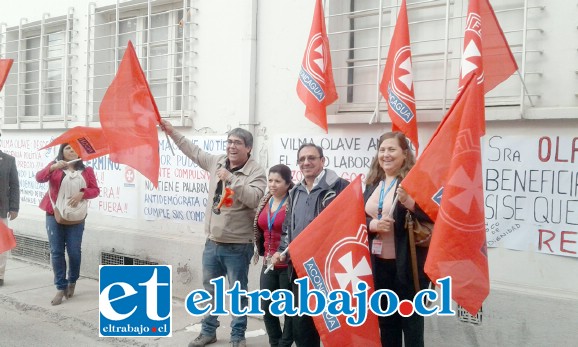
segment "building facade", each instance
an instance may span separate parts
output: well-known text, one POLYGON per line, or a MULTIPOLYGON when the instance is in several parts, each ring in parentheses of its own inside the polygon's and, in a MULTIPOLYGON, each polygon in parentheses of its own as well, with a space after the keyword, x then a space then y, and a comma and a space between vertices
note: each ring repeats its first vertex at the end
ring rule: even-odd
MULTIPOLYGON (((24 3, 3 3, 0 18, 0 58, 14 58, 14 64, 0 97, 1 149, 17 156, 23 199, 19 218, 11 224, 22 243, 47 240, 43 212, 36 206, 47 187, 36 184, 32 175, 55 156, 52 150, 37 150, 69 128, 76 126, 99 126, 98 105, 115 74, 129 39, 133 42, 161 115, 209 151, 222 154, 227 130, 237 127, 247 128, 256 136, 252 154, 266 168, 282 161, 297 170, 295 152, 300 142, 310 139, 320 142, 326 151, 328 166, 349 179, 366 172, 376 147, 372 140, 391 128, 385 102, 378 89, 400 0, 325 0, 326 21, 331 44, 333 67, 339 98, 328 110, 329 131, 327 135, 304 117, 304 106, 294 92, 312 19, 314 1, 204 0, 156 0, 133 1, 31 0, 24 3)), ((484 307, 484 321, 480 327, 459 323, 456 319, 432 318, 426 322, 436 345, 519 345, 569 344, 571 323, 578 318, 577 235, 576 165, 578 116, 578 7, 576 1, 506 0, 492 3, 520 70, 486 96, 487 133, 484 139, 485 209, 487 221, 492 292, 484 307)), ((201 288, 201 254, 205 238, 202 225, 208 175, 179 153, 172 155, 165 135, 159 130, 161 149, 160 186, 156 189, 131 169, 104 158, 91 161, 103 190, 99 198, 91 202, 84 239, 82 275, 97 278, 99 263, 157 263, 174 265, 174 294, 183 299, 192 288, 201 288)), ((421 149, 424 147, 455 98, 463 48, 463 29, 466 24, 467 0, 407 1, 421 149)), ((254 267, 250 287, 257 288, 259 267, 254 267)))

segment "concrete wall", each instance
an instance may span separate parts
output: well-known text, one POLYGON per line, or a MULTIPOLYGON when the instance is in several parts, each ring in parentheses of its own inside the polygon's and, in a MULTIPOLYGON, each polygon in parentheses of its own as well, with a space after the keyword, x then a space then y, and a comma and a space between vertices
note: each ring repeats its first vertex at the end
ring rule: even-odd
MULTIPOLYGON (((274 164, 271 154, 272 138, 278 134, 322 134, 317 127, 303 117, 304 107, 296 96, 295 87, 311 19, 313 1, 291 0, 276 1, 238 0, 197 0, 198 46, 194 64, 199 67, 196 111, 192 119, 193 126, 180 129, 188 136, 199 134, 224 134, 228 129, 256 122, 254 155, 267 168, 274 164)), ((498 248, 489 250, 492 292, 484 308, 484 322, 482 327, 460 324, 453 318, 428 318, 428 339, 432 345, 519 345, 570 345, 572 336, 567 333, 577 319, 578 287, 577 258, 555 256, 498 248)), ((562 136, 574 136, 578 125, 578 100, 574 94, 578 89, 578 79, 574 73, 578 69, 576 20, 577 7, 565 1, 551 1, 538 20, 546 35, 533 41, 544 49, 544 53, 530 59, 527 68, 542 72, 541 76, 528 78, 528 87, 542 95, 536 99, 536 107, 521 114, 519 106, 488 111, 487 135, 537 135, 544 131, 562 136)), ((92 214, 88 219, 84 238, 82 275, 96 278, 100 251, 114 251, 173 265, 175 282, 174 294, 182 298, 193 288, 201 288, 201 254, 204 242, 203 225, 197 223, 183 224, 159 221, 152 222, 92 214)), ((55 16, 66 14, 68 7, 75 7, 80 43, 76 48, 79 60, 77 73, 80 102, 75 112, 82 116, 85 112, 84 100, 85 46, 88 2, 80 0, 28 0, 25 7, 15 1, 2 4, 0 20, 10 26, 18 25, 19 18, 26 17, 31 21, 39 20, 46 11, 55 16)), ((330 116, 330 133, 339 134, 373 131, 377 135, 391 126, 386 122, 368 126, 369 114, 363 114, 353 119, 330 116)), ((20 216, 12 225, 18 233, 45 239, 44 214, 35 206, 23 205, 20 216)), ((425 144, 437 126, 439 117, 425 115, 420 126, 420 137, 425 144)), ((253 266, 250 288, 258 287, 258 269, 253 266)), ((114 1, 96 1, 97 6, 112 5, 114 1)), ((24 130, 4 130, 5 137, 16 131, 24 130)))

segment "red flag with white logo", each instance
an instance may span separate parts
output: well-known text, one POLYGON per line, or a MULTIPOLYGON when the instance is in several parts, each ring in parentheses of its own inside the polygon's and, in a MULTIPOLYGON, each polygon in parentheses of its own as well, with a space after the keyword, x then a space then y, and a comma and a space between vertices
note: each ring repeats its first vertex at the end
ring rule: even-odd
MULTIPOLYGON (((371 267, 363 199, 360 175, 347 188, 340 193, 306 229, 301 232, 297 238, 290 243, 289 248, 291 259, 299 277, 308 276, 311 283, 315 283, 314 288, 327 293, 333 290, 345 290, 351 293, 357 288, 357 282, 364 281, 369 285, 368 296, 372 295, 374 286, 371 267)), ((327 314, 312 317, 324 346, 361 346, 368 347, 381 345, 377 317, 369 311, 366 321, 360 327, 353 327, 347 324, 344 316, 334 316, 327 314)))
POLYGON ((159 167, 160 165, 158 135, 156 126, 160 123, 160 115, 133 46, 130 40, 118 69, 116 76, 105 94, 99 110, 102 129, 109 142, 110 152, 110 159, 115 162, 125 164, 137 170, 150 180, 156 188, 158 184, 159 167))
POLYGON ((460 79, 459 80, 459 90, 461 90, 470 76, 475 73, 477 76, 478 83, 483 83, 485 93, 487 93, 511 76, 518 68, 510 48, 493 10, 488 0, 470 0, 469 3, 466 27, 464 34, 464 50, 462 54, 460 79))
POLYGON ((0 253, 3 253, 8 251, 16 247, 16 240, 14 236, 13 231, 12 229, 8 228, 4 221, 0 220, 0 253))
POLYGON ((316 4, 308 42, 304 55, 297 85, 297 93, 302 102, 306 105, 305 116, 314 123, 324 129, 327 134, 328 130, 326 111, 326 107, 332 103, 338 98, 333 77, 329 43, 326 32, 324 15, 321 0, 316 0, 316 4))
POLYGON ((416 113, 415 99, 413 83, 412 67, 412 63, 406 1, 402 0, 394 32, 391 41, 382 80, 380 84, 380 89, 381 93, 387 102, 389 116, 392 122, 392 131, 401 131, 409 138, 418 153, 418 137, 416 113))
POLYGON ((1 91, 7 78, 9 72, 13 63, 13 59, 0 59, 0 91, 1 91))
POLYGON ((448 276, 452 276, 452 298, 474 316, 489 293, 489 276, 487 259, 480 142, 482 132, 479 125, 484 116, 484 98, 482 86, 476 82, 474 74, 458 97, 414 167, 402 182, 403 186, 416 202, 436 222, 425 266, 425 272, 432 281, 448 276))
MULTIPOLYGON (((401 183, 411 197, 413 197, 423 211, 427 213, 430 218, 435 221, 437 218, 444 185, 450 166, 450 159, 453 152, 460 125, 460 120, 463 114, 469 118, 473 118, 472 122, 480 122, 480 118, 484 119, 484 109, 480 112, 470 112, 472 111, 467 104, 469 102, 468 96, 459 95, 439 125, 419 159, 401 183)), ((478 87, 471 86, 470 90, 479 91, 483 93, 481 85, 476 86, 478 87)), ((475 84, 475 75, 471 75, 468 83, 475 84)), ((478 133, 483 134, 478 126, 478 133)))
POLYGON ((84 127, 78 126, 67 131, 42 148, 39 149, 44 149, 55 146, 60 144, 67 143, 72 147, 82 160, 90 160, 108 154, 110 151, 108 144, 109 142, 106 137, 105 137, 101 128, 84 127))

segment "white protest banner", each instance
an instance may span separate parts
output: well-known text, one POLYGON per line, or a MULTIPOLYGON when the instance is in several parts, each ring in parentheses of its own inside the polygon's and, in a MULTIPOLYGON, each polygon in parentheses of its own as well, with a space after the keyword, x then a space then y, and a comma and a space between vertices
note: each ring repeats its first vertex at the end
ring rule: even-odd
POLYGON ((578 137, 563 137, 551 135, 539 136, 486 136, 484 155, 484 175, 485 197, 484 201, 487 232, 487 242, 489 247, 502 247, 519 250, 531 250, 544 253, 577 257, 578 248, 578 137))
POLYGON ((297 152, 300 146, 305 143, 313 143, 320 146, 324 150, 325 166, 337 172, 339 176, 350 181, 361 175, 363 181, 369 169, 372 159, 377 151, 378 143, 377 145, 378 138, 357 134, 352 136, 333 136, 329 135, 308 137, 295 135, 281 135, 274 138, 274 147, 272 165, 279 164, 284 164, 288 166, 292 169, 293 177, 294 181, 299 181, 303 179, 302 175, 297 164, 297 152))
POLYGON ((47 190, 47 185, 43 183, 38 183, 35 178, 36 173, 45 167, 51 161, 57 156, 58 146, 41 151, 37 150, 49 143, 53 138, 46 136, 36 136, 32 137, 24 134, 8 135, 5 133, 0 140, 2 151, 15 157, 15 160, 19 178, 20 192, 20 197, 21 203, 38 206, 47 190))
MULTIPOLYGON (((154 188, 151 182, 145 181, 145 189, 141 189, 141 199, 143 206, 142 217, 147 220, 154 220, 161 219, 186 222, 203 222, 205 217, 205 211, 208 201, 208 189, 210 175, 182 153, 171 140, 171 145, 175 151, 175 156, 171 152, 166 139, 161 139, 159 143, 160 151, 160 167, 158 188, 154 188)), ((192 141, 206 152, 214 154, 224 154, 226 150, 226 135, 219 136, 200 136, 192 137, 192 141)))
POLYGON ((132 168, 125 165, 112 162, 107 155, 93 159, 85 163, 87 166, 91 166, 94 170, 100 190, 100 194, 97 198, 89 200, 89 210, 97 211, 106 215, 127 218, 136 218, 138 211, 137 199, 138 197, 139 183, 143 180, 137 180, 137 172, 132 168))

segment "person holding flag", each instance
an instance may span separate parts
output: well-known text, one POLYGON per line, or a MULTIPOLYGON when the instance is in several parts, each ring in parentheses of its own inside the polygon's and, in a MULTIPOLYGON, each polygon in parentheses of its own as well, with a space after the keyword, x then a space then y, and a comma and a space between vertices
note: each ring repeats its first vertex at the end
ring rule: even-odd
MULTIPOLYGON (((415 202, 399 184, 415 163, 415 157, 409 146, 408 138, 401 132, 387 132, 380 137, 378 150, 372 162, 366 181, 366 188, 364 194, 366 216, 372 260, 375 290, 389 289, 395 292, 401 300, 408 299, 412 301, 416 293, 416 285, 413 280, 412 263, 408 233, 406 226, 406 214, 409 210, 419 221, 431 221, 415 202)), ((424 346, 424 318, 416 314, 404 318, 397 312, 387 317, 378 316, 382 346, 402 346, 405 340, 405 346, 424 346)), ((421 289, 427 288, 429 281, 424 272, 424 265, 429 248, 412 246, 416 249, 417 267, 419 282, 417 286, 421 289)), ((381 296, 381 307, 385 310, 388 305, 386 296, 381 296)))
MULTIPOLYGON (((269 169, 268 185, 269 191, 260 202, 254 222, 255 242, 256 247, 254 259, 256 265, 260 256, 264 256, 263 267, 260 277, 260 289, 267 289, 272 292, 279 289, 291 290, 288 274, 288 266, 286 262, 279 263, 270 271, 265 271, 271 262, 271 258, 276 251, 281 240, 282 226, 286 216, 286 209, 289 192, 294 186, 291 170, 287 165, 277 164, 269 169)), ((283 329, 281 329, 279 317, 272 315, 269 310, 271 300, 264 300, 261 305, 265 313, 263 318, 271 346, 290 347, 293 343, 292 322, 289 316, 285 316, 283 329)))
MULTIPOLYGON (((250 156, 253 145, 253 135, 245 129, 235 128, 228 132, 226 154, 216 155, 204 151, 176 130, 169 121, 162 120, 161 127, 173 140, 182 152, 195 163, 210 174, 208 202, 214 202, 207 204, 205 219, 205 232, 207 237, 202 257, 203 287, 215 298, 214 287, 210 281, 225 275, 231 288, 238 281, 242 290, 248 290, 248 274, 254 246, 253 221, 257 207, 264 194, 266 186, 265 170, 250 156)), ((217 342, 216 331, 220 324, 217 316, 208 315, 203 318, 201 333, 197 338, 189 343, 189 347, 200 347, 217 342)), ((231 324, 231 342, 233 347, 241 347, 246 345, 245 333, 247 326, 247 315, 233 316, 231 324)), ((248 298, 244 296, 241 300, 242 309, 248 305, 248 298)))
MULTIPOLYGON (((322 148, 312 143, 305 143, 299 147, 297 158, 299 166, 304 178, 290 191, 288 204, 281 242, 276 253, 272 256, 272 264, 277 264, 286 259, 281 255, 290 244, 347 186, 350 182, 339 177, 334 171, 324 168, 325 159, 322 148)), ((292 316, 293 336, 298 347, 303 346, 311 347, 320 346, 320 338, 311 316, 292 316)), ((294 282, 298 277, 289 258, 289 269, 288 274, 292 284, 292 290, 296 303, 298 303, 298 285, 294 282)))
POLYGON ((78 206, 84 200, 99 197, 100 191, 94 171, 91 167, 86 167, 72 147, 67 142, 60 145, 56 160, 52 161, 36 174, 36 181, 40 183, 49 182, 48 192, 44 196, 40 203, 39 207, 46 212, 46 227, 50 248, 52 266, 54 274, 54 283, 57 289, 57 293, 50 303, 54 305, 61 305, 63 298, 69 299, 74 295, 76 283, 80 273, 82 239, 85 223, 84 219, 77 224, 67 225, 61 224, 56 220, 54 207, 62 193, 67 192, 67 196, 71 196, 69 200, 65 200, 67 205, 74 207, 78 206), (68 279, 65 249, 68 255, 68 279))

